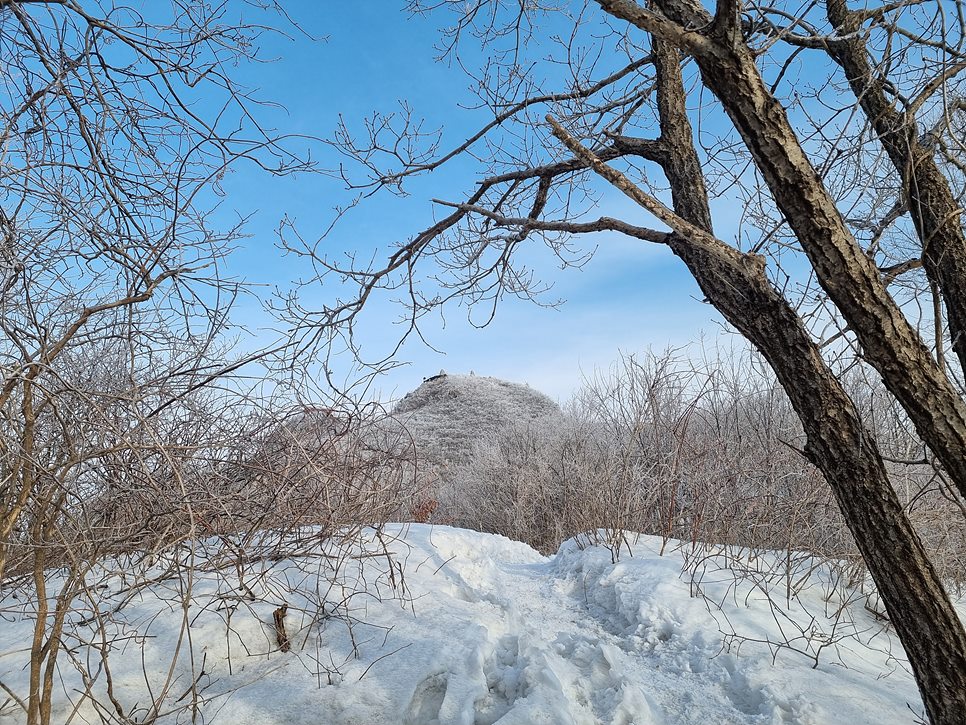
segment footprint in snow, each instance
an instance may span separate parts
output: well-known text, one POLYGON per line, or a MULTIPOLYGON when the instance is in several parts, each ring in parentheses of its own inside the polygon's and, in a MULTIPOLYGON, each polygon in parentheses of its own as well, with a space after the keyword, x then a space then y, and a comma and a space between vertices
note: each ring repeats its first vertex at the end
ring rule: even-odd
POLYGON ((526 680, 523 676, 527 661, 520 654, 519 637, 508 634, 500 639, 494 652, 484 664, 483 671, 487 686, 487 694, 476 703, 474 725, 492 725, 505 716, 512 708, 517 699, 526 696, 528 689, 526 680))
POLYGON ((403 720, 403 725, 438 725, 440 712, 447 690, 448 680, 445 674, 440 673, 424 679, 416 688, 410 702, 403 720))
POLYGON ((560 634, 554 644, 555 652, 576 670, 573 684, 576 689, 577 702, 590 708, 596 721, 610 725, 655 725, 664 721, 660 707, 651 701, 624 673, 625 653, 616 645, 578 635, 560 634))
POLYGON ((814 721, 815 706, 800 697, 789 697, 778 695, 769 684, 755 684, 743 668, 729 656, 725 655, 722 663, 728 676, 722 688, 736 710, 747 716, 770 716, 773 723, 787 723, 791 725, 805 725, 814 721))

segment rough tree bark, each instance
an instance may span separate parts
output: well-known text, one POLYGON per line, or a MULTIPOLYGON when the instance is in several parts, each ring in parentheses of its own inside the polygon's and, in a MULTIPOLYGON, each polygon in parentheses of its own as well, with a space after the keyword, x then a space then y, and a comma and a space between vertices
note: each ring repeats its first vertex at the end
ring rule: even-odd
MULTIPOLYGON (((961 221, 962 211, 933 156, 934 150, 920 139, 916 121, 916 110, 929 94, 937 91, 942 84, 929 86, 901 112, 886 98, 884 81, 870 65, 862 32, 863 15, 849 11, 844 0, 826 0, 827 16, 840 37, 826 43, 829 54, 842 68, 859 104, 901 178, 904 200, 922 245, 922 264, 931 282, 942 290, 953 349, 957 354, 962 370, 966 372, 966 242, 961 221)), ((966 69, 966 62, 953 63, 940 80, 944 81, 966 69)))
MULTIPOLYGON (((767 279, 764 268, 754 255, 742 254, 719 241, 714 254, 693 236, 671 234, 667 244, 688 267, 708 299, 768 360, 800 417, 807 435, 806 456, 821 470, 832 489, 881 594, 910 659, 932 723, 962 723, 966 709, 966 633, 891 484, 874 440, 865 428, 847 393, 824 361, 797 314, 767 279)), ((652 44, 656 68, 661 152, 655 156, 669 181, 675 213, 705 232, 712 233, 711 215, 700 162, 693 143, 677 49, 657 37, 652 44)), ((616 175, 595 162, 595 170, 617 181, 616 175)), ((568 145, 578 154, 583 152, 571 140, 568 145)))
MULTIPOLYGON (((658 37, 664 37, 693 57, 700 70, 704 85, 715 94, 739 132, 780 209, 798 239, 821 284, 854 331, 863 348, 864 355, 908 413, 920 435, 941 462, 962 495, 966 496, 966 405, 890 295, 877 266, 860 248, 801 145, 783 107, 767 88, 755 64, 754 56, 741 36, 735 3, 723 0, 714 18, 692 0, 658 0, 667 18, 647 10, 631 0, 597 0, 604 10, 658 37), (702 34, 687 28, 707 28, 702 34)), ((956 290, 943 290, 948 300, 956 290)))

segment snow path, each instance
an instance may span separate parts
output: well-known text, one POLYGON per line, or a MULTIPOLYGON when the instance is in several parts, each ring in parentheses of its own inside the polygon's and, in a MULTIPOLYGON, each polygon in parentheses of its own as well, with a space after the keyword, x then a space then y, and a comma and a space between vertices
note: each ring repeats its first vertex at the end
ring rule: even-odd
MULTIPOLYGON (((680 561, 674 556, 658 557, 653 549, 635 553, 652 555, 612 564, 606 551, 580 552, 570 546, 553 558, 518 561, 475 540, 468 540, 464 532, 437 528, 429 539, 437 554, 432 558, 452 595, 488 614, 479 618, 478 645, 463 666, 451 661, 448 672, 432 673, 418 685, 407 707, 406 725, 437 723, 441 725, 552 723, 563 725, 670 725, 698 723, 782 723, 806 725, 828 722, 883 722, 879 713, 870 713, 861 697, 845 696, 846 702, 828 703, 828 694, 837 690, 835 667, 810 669, 810 663, 794 653, 779 659, 792 670, 771 667, 770 657, 738 657, 723 651, 721 638, 703 600, 689 598, 688 585, 679 579, 680 561), (466 687, 466 679, 487 684, 482 699, 479 687, 466 687), (788 677, 798 671, 805 683, 788 677), (816 684, 822 691, 808 696, 816 684)), ((905 681, 905 695, 915 702, 915 691, 905 681)), ((904 702, 891 703, 903 710, 904 702)))
MULTIPOLYGON (((118 646, 111 655, 115 697, 134 723, 140 721, 150 700, 144 680, 161 681, 175 658, 174 684, 157 725, 195 722, 222 725, 715 725, 914 725, 922 704, 897 642, 859 605, 844 622, 820 577, 780 614, 750 585, 735 586, 731 573, 711 562, 701 587, 721 608, 691 594, 691 584, 681 579, 682 557, 670 549, 661 556, 659 539, 643 536, 615 565, 604 548, 579 549, 570 541, 552 558, 502 537, 449 528, 414 525, 397 528, 394 548, 405 562, 406 600, 378 595, 353 599, 357 622, 350 632, 342 620, 321 616, 311 597, 321 582, 302 561, 268 563, 249 578, 264 598, 243 608, 225 608, 239 599, 229 577, 198 578, 190 617, 194 664, 187 653, 174 654, 181 613, 172 605, 170 580, 145 590, 117 615, 118 646), (275 641, 273 610, 288 603, 293 650, 280 653, 275 641), (826 641, 817 668, 808 656, 761 643, 800 636, 798 650, 826 641), (198 713, 185 708, 181 694, 200 670, 205 698, 198 713), (728 643, 723 633, 735 631, 747 639, 728 643)), ((25 649, 29 649, 30 617, 20 613, 24 599, 0 595, 7 621, 0 626, 0 682, 26 693, 25 649)), ((81 687, 68 664, 52 721, 66 722, 81 687)), ((10 705, 0 708, 0 725, 23 723, 23 712, 10 705)), ((100 722, 95 710, 84 700, 72 723, 100 722)))
MULTIPOLYGON (((646 696, 627 671, 629 662, 619 637, 606 631, 578 602, 569 583, 559 578, 552 561, 509 563, 496 560, 479 550, 449 561, 443 569, 461 596, 470 603, 486 603, 498 608, 499 617, 486 629, 477 659, 488 689, 481 700, 460 703, 458 695, 446 700, 445 677, 435 675, 425 682, 434 686, 418 688, 407 712, 420 714, 404 721, 408 724, 466 722, 459 716, 471 706, 475 710, 473 725, 524 723, 635 723, 645 725, 669 722, 657 714, 662 709, 646 696), (539 691, 539 697, 530 697, 530 693, 539 691)), ((435 533, 432 543, 449 552, 455 548, 447 533, 435 533)))

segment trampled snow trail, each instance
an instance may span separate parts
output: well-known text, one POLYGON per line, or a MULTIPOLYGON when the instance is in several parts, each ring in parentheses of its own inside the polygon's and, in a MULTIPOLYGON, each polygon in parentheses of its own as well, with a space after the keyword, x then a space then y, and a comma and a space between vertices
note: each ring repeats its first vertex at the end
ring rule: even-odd
MULTIPOLYGON (((820 580, 779 613, 752 587, 736 587, 729 571, 709 566, 701 585, 717 606, 691 594, 692 586, 681 578, 682 558, 670 548, 660 556, 660 540, 644 536, 615 564, 604 548, 580 549, 570 541, 553 557, 544 557, 522 543, 466 530, 416 525, 399 528, 396 549, 406 562, 407 601, 380 596, 358 598, 352 632, 339 620, 320 618, 289 595, 293 651, 278 651, 271 616, 279 602, 267 600, 239 610, 226 624, 224 588, 199 576, 190 618, 195 667, 181 652, 173 669, 175 686, 158 725, 193 721, 230 725, 762 725, 913 724, 922 706, 896 640, 858 606, 845 627, 820 580), (186 710, 177 695, 201 672, 205 695, 199 711, 186 710), (788 640, 800 651, 827 642, 818 663, 799 653, 761 643, 788 640), (726 649, 724 633, 740 634, 726 649)), ((173 642, 182 614, 166 600, 162 582, 157 593, 147 588, 119 614, 126 644, 111 654, 115 699, 130 713, 149 701, 144 678, 164 678, 174 655, 173 642), (140 631, 135 648, 130 633, 140 631)), ((29 648, 30 617, 11 618, 0 632, 0 682, 22 693, 27 683, 22 653, 29 648)), ((94 709, 77 694, 83 686, 68 666, 53 721, 64 722, 80 698, 75 722, 100 722, 94 709)), ((258 578, 267 592, 291 575, 285 561, 267 565, 258 578)), ((24 722, 21 710, 0 707, 0 725, 24 722)), ((307 591, 316 586, 296 568, 307 591)))
MULTIPOLYGON (((468 602, 487 603, 497 608, 498 616, 490 619, 480 644, 478 662, 488 690, 482 699, 463 703, 443 698, 427 720, 410 720, 414 724, 418 722, 462 723, 459 713, 472 709, 474 713, 473 725, 524 723, 635 723, 642 725, 670 722, 662 715, 662 707, 648 697, 628 671, 629 662, 619 637, 607 631, 579 599, 573 582, 560 578, 553 561, 541 560, 530 563, 505 562, 484 549, 466 546, 467 542, 447 531, 436 531, 431 542, 451 557, 441 571, 468 602)), ((415 699, 420 706, 425 702, 422 690, 417 690, 415 699)))
MULTIPOLYGON (((521 545, 490 536, 486 542, 459 530, 437 529, 428 538, 443 563, 437 575, 445 578, 451 593, 488 613, 477 620, 477 649, 461 673, 459 663, 452 662, 449 673, 435 673, 413 695, 410 723, 509 725, 529 723, 670 725, 700 723, 879 723, 886 714, 913 721, 905 702, 917 704, 915 691, 905 673, 893 675, 893 696, 897 679, 907 700, 864 692, 848 683, 864 674, 844 669, 844 663, 811 669, 811 663, 799 654, 779 652, 774 667, 767 646, 742 658, 723 650, 721 633, 704 600, 689 597, 689 585, 680 579, 680 559, 672 555, 659 557, 653 538, 635 546, 636 556, 613 565, 606 550, 581 551, 569 543, 554 558, 527 557, 521 545), (446 682, 455 679, 485 679, 487 689, 484 698, 471 688, 447 689, 446 682), (507 555, 510 547, 518 547, 519 558, 507 555), (869 699, 878 701, 870 712, 869 699)), ((769 623, 751 608, 746 614, 749 636, 760 635, 769 623)), ((868 651, 854 658, 853 667, 868 667, 868 651)))

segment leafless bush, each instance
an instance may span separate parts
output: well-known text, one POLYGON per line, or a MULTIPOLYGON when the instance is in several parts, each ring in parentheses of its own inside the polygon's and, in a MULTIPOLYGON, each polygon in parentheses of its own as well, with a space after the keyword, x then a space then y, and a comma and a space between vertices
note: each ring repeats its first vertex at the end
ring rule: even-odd
POLYGON ((193 479, 205 482, 198 496, 200 517, 206 533, 229 533, 264 528, 314 526, 328 533, 345 526, 378 524, 390 518, 399 506, 403 492, 413 475, 414 455, 405 431, 385 424, 386 416, 376 404, 349 407, 310 406, 302 405, 278 415, 260 414, 248 418, 244 438, 250 442, 243 450, 231 452, 231 459, 204 460, 205 469, 196 473, 193 479))
MULTIPOLYGON (((385 575, 390 587, 402 585, 380 529, 401 479, 396 449, 368 434, 373 413, 339 403, 326 416, 284 415, 307 394, 299 385, 301 361, 289 355, 273 383, 280 389, 275 401, 252 394, 241 374, 269 351, 238 356, 228 346, 232 302, 246 290, 222 269, 241 230, 217 226, 207 202, 235 163, 249 163, 277 175, 311 168, 284 138, 259 124, 258 101, 234 80, 232 68, 258 58, 258 36, 287 21, 278 3, 248 2, 244 16, 228 4, 166 3, 56 3, 8 2, 0 1, 0 72, 5 80, 0 102, 0 421, 0 617, 29 644, 25 651, 5 652, 0 667, 0 710, 19 709, 28 725, 70 721, 153 722, 163 713, 187 712, 194 721, 214 671, 191 643, 190 620, 201 612, 247 612, 260 622, 282 605, 303 623, 292 631, 291 650, 304 648, 322 620, 352 622, 351 597, 385 575), (129 670, 142 675, 138 687, 114 687, 112 660, 143 648, 161 624, 129 618, 128 605, 152 592, 159 610, 179 613, 166 666, 129 670)), ((225 614, 225 637, 231 641, 236 623, 225 614)))
MULTIPOLYGON (((243 621, 270 622, 273 610, 288 608, 290 649, 314 662, 321 679, 337 677, 340 663, 327 660, 318 643, 323 628, 337 622, 353 630, 362 597, 404 595, 403 575, 381 526, 398 507, 401 487, 411 474, 397 442, 380 433, 378 408, 314 409, 272 418, 265 410, 251 414, 251 400, 224 392, 218 395, 169 397, 165 415, 139 420, 131 414, 147 401, 127 398, 121 407, 76 402, 58 430, 44 415, 37 418, 45 443, 29 461, 36 478, 4 549, 8 566, 0 585, 0 615, 16 627, 32 626, 32 646, 21 654, 6 653, 0 682, 30 723, 56 722, 75 708, 108 722, 150 721, 161 713, 201 708, 208 700, 197 673, 206 672, 205 683, 221 671, 191 646, 188 622, 206 612, 221 612, 230 666, 274 651, 270 642, 253 642, 236 631, 243 621), (174 636, 179 645, 166 652, 171 667, 147 668, 142 675, 150 692, 118 694, 112 685, 111 663, 124 656, 129 667, 133 641, 143 648, 155 629, 171 626, 126 613, 129 604, 155 596, 159 610, 181 612, 174 636), (62 693, 56 684, 79 677, 78 687, 62 693)), ((3 449, 6 467, 17 464, 23 446, 3 449)), ((141 383, 133 388, 146 396, 151 387, 141 383)))
MULTIPOLYGON (((642 532, 688 543, 693 552, 764 551, 786 552, 773 560, 790 591, 817 562, 857 563, 857 551, 827 483, 800 453, 804 435, 786 396, 751 354, 690 357, 679 351, 624 357, 611 371, 590 379, 566 410, 565 423, 551 428, 519 427, 480 442, 473 459, 454 474, 443 509, 454 522, 525 540, 544 551, 553 550, 563 539, 584 534, 618 554, 628 532, 642 532)), ((925 456, 924 449, 891 397, 873 377, 856 373, 847 379, 866 420, 889 457, 893 482, 946 580, 962 585, 966 554, 962 526, 962 503, 925 456)))

